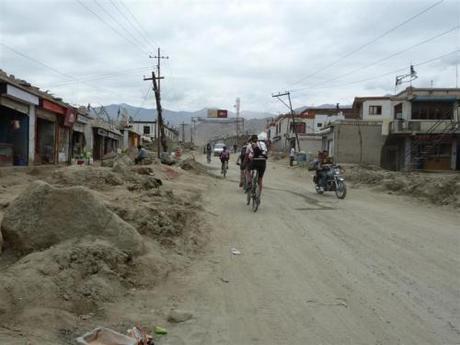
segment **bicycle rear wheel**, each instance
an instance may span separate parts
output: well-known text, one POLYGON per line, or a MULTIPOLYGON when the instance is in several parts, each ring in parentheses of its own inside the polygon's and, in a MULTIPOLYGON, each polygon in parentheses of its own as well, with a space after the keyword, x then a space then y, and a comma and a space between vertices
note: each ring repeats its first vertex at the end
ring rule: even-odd
POLYGON ((253 181, 252 198, 252 208, 253 212, 257 212, 258 208, 260 204, 260 191, 258 181, 258 173, 256 173, 256 174, 253 181))

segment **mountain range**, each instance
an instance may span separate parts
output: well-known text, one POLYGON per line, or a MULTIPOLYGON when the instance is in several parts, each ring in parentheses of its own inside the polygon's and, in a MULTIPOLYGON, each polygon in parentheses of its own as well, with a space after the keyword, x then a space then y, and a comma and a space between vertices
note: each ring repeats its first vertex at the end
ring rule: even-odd
MULTIPOLYGON (((135 107, 128 104, 123 103, 121 104, 114 104, 103 106, 112 119, 116 119, 119 112, 131 116, 136 121, 152 121, 156 119, 157 115, 156 109, 135 107)), ((193 117, 207 118, 208 109, 204 108, 197 111, 175 111, 163 108, 163 116, 165 123, 175 126, 184 122, 187 123, 191 123, 193 117)), ((275 116, 273 114, 254 111, 245 111, 242 115, 247 119, 252 119, 254 118, 261 119, 275 116)), ((236 117, 235 113, 228 111, 229 117, 236 117)))

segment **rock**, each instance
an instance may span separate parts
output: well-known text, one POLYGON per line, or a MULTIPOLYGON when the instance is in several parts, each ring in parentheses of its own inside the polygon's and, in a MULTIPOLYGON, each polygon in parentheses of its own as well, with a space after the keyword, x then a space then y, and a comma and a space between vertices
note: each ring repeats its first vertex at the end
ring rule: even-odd
POLYGON ((168 317, 168 321, 174 323, 179 323, 184 322, 192 318, 193 316, 194 315, 190 312, 179 310, 171 310, 171 311, 168 317))
POLYGON ((119 185, 123 185, 123 183, 124 183, 122 179, 113 173, 108 173, 104 180, 107 184, 115 186, 119 185))
POLYGON ((141 166, 139 167, 137 167, 130 169, 134 172, 141 175, 153 175, 154 173, 152 168, 151 167, 141 166))
POLYGON ((107 208, 103 201, 87 188, 81 187, 55 188, 42 181, 36 181, 26 190, 16 198, 6 210, 1 227, 5 243, 19 253, 23 254, 46 249, 63 241, 71 239, 87 237, 92 239, 103 238, 112 242, 114 246, 130 254, 139 254, 143 249, 142 238, 135 228, 128 224, 107 208))

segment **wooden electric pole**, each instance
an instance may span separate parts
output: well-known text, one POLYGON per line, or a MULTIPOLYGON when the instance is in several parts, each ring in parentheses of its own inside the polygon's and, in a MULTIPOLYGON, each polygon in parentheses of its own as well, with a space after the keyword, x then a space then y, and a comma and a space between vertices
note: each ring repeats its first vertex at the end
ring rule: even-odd
POLYGON ((158 56, 150 56, 148 57, 157 59, 157 76, 153 70, 151 78, 144 78, 144 80, 151 80, 153 85, 153 89, 155 96, 156 105, 157 111, 157 142, 158 158, 160 158, 162 149, 164 153, 168 151, 167 143, 164 130, 164 124, 162 114, 161 99, 160 80, 165 78, 161 76, 160 63, 161 59, 169 59, 169 56, 160 56, 160 48, 158 48, 158 56), (160 147, 161 142, 161 148, 160 147))
POLYGON ((288 91, 284 93, 279 93, 275 95, 272 95, 272 97, 276 98, 281 102, 287 107, 288 107, 290 111, 293 129, 295 136, 297 145, 297 149, 300 150, 300 145, 298 137, 296 124, 295 119, 295 113, 292 107, 291 97, 290 96, 290 92, 288 91), (280 98, 284 96, 288 96, 288 98, 289 104, 287 104, 280 98))

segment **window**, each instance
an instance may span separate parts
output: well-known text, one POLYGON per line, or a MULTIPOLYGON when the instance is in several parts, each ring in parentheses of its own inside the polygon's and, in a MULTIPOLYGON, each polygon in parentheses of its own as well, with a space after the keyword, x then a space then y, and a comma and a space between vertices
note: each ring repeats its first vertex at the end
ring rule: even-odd
POLYGON ((381 115, 382 113, 382 106, 369 106, 369 115, 381 115))
POLYGON ((150 133, 150 126, 144 126, 143 129, 143 134, 145 135, 149 135, 150 133))
POLYGON ((453 118, 453 109, 454 111, 453 103, 447 102, 412 102, 412 119, 421 120, 427 119, 432 120, 447 120, 453 118))
POLYGON ((322 127, 322 123, 317 123, 317 128, 318 128, 322 127))

